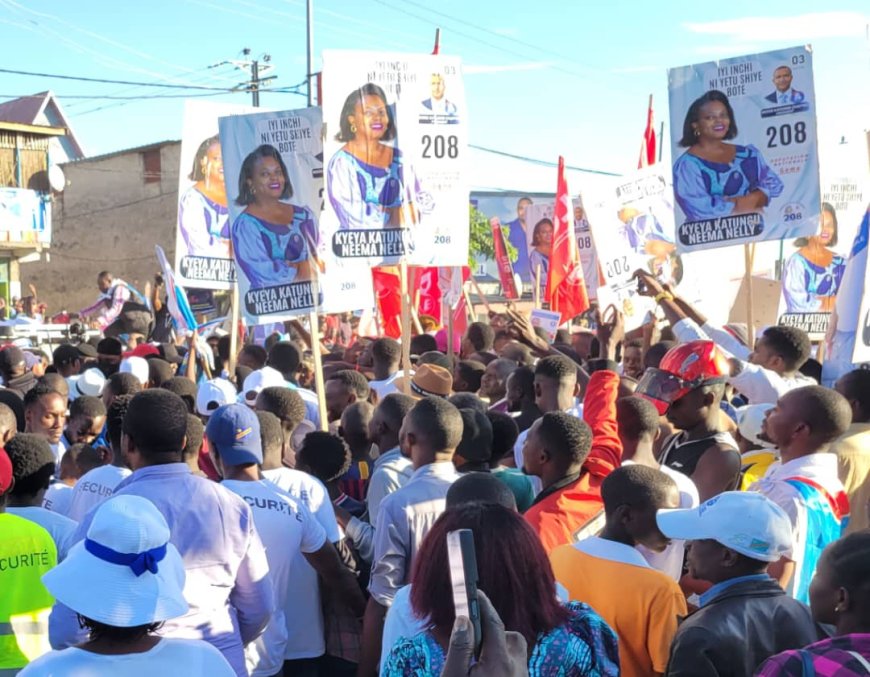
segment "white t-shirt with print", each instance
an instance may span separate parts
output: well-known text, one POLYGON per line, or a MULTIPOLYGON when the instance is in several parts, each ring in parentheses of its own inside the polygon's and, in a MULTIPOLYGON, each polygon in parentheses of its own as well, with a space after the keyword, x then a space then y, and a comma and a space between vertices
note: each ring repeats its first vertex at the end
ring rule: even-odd
POLYGON ((43 497, 43 507, 51 511, 61 515, 68 516, 69 508, 71 503, 73 492, 73 486, 68 485, 63 482, 55 481, 49 487, 43 497))
POLYGON ((325 531, 303 502, 282 491, 269 481, 247 481, 223 480, 222 485, 245 500, 252 509, 255 525, 265 549, 276 597, 276 611, 263 634, 245 648, 246 666, 252 677, 270 677, 281 671, 285 658, 308 658, 322 655, 325 649, 322 617, 317 576, 302 554, 317 552, 326 542, 325 531))
POLYGON ((131 470, 109 464, 92 469, 80 478, 73 489, 73 494, 67 516, 79 523, 92 508, 103 502, 111 496, 119 483, 131 474, 131 470))
POLYGON ((325 487, 318 479, 302 471, 283 467, 262 471, 263 476, 283 491, 302 502, 314 515, 325 531, 330 542, 335 543, 340 540, 340 536, 333 506, 325 487))

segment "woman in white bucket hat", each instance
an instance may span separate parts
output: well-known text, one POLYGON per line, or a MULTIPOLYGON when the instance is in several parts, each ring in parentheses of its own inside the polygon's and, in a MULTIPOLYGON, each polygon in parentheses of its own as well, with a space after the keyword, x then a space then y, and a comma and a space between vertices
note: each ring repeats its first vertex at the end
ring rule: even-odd
POLYGON ((137 496, 121 495, 108 500, 97 509, 85 539, 72 547, 65 561, 43 575, 43 583, 56 600, 76 612, 83 627, 89 631, 89 640, 78 646, 51 652, 32 662, 19 674, 26 677, 63 675, 67 677, 114 675, 129 677, 166 677, 171 675, 231 677, 235 674, 219 651, 204 641, 162 638, 157 633, 163 621, 187 614, 188 605, 183 596, 185 573, 181 557, 169 540, 170 532, 164 517, 149 500, 137 496))

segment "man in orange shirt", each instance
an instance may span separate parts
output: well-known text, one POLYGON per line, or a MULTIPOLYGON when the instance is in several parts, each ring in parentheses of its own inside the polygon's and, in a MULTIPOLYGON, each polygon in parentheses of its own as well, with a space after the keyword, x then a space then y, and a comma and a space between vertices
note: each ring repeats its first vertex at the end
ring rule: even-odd
POLYGON ((543 489, 524 516, 538 534, 547 552, 560 545, 572 542, 578 531, 602 511, 601 484, 605 477, 621 464, 621 443, 617 432, 616 403, 619 380, 614 359, 617 345, 624 335, 622 316, 613 309, 611 320, 600 319, 598 330, 601 359, 589 360, 591 374, 586 390, 582 420, 562 411, 550 411, 532 425, 522 449, 522 465, 525 473, 540 478, 543 489))
POLYGON ((687 614, 686 601, 677 583, 667 575, 651 567, 635 547, 638 543, 654 551, 662 552, 670 543, 655 523, 657 510, 675 508, 679 503, 679 492, 674 481, 660 470, 646 466, 628 465, 615 470, 604 480, 601 490, 605 507, 606 523, 600 536, 592 536, 576 543, 561 546, 552 551, 550 559, 557 582, 567 590, 569 599, 583 602, 594 608, 619 637, 620 673, 623 677, 653 677, 664 673, 667 665, 670 645, 678 626, 678 618, 687 614))

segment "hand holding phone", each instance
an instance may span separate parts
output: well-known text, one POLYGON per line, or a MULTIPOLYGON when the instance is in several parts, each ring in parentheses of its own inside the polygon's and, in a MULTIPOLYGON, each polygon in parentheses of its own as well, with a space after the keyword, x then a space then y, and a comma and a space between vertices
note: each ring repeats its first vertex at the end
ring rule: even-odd
POLYGON ((520 633, 506 630, 495 609, 482 591, 478 590, 478 598, 483 639, 478 658, 475 654, 474 642, 471 636, 471 623, 465 618, 457 618, 452 631, 445 661, 440 677, 528 677, 528 649, 526 641, 520 633))
POLYGON ((477 567, 473 533, 470 529, 461 529, 447 533, 448 555, 454 605, 456 616, 464 616, 470 620, 473 631, 474 655, 479 656, 482 637, 480 619, 480 612, 477 595, 478 572, 477 567))

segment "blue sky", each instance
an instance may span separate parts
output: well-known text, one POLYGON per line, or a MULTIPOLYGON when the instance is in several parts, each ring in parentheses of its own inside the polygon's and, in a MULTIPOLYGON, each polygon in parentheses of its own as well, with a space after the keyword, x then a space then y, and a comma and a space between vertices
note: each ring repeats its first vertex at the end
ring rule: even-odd
MULTIPOLYGON (((713 3, 556 0, 498 0, 315 0, 315 70, 322 48, 431 52, 435 27, 442 28, 442 53, 460 55, 464 64, 473 144, 546 160, 563 154, 571 165, 621 172, 636 166, 648 95, 654 94, 657 123, 667 119, 667 67, 808 43, 813 43, 820 140, 827 145, 844 135, 855 144, 864 143, 856 134, 870 126, 870 48, 866 0, 843 0, 825 5, 807 0, 713 3)), ((156 0, 134 3, 87 0, 0 0, 1 68, 111 79, 231 87, 245 77, 231 66, 207 67, 228 59, 240 59, 242 47, 271 55, 277 87, 290 87, 305 79, 305 0, 156 0)), ((0 74, 0 99, 51 89, 58 94, 77 135, 90 155, 181 136, 183 98, 130 101, 73 99, 68 96, 143 96, 163 90, 0 74)), ((264 93, 260 103, 271 108, 304 107, 305 98, 287 93, 264 93)), ((226 93, 209 99, 247 103, 250 95, 226 93)))

